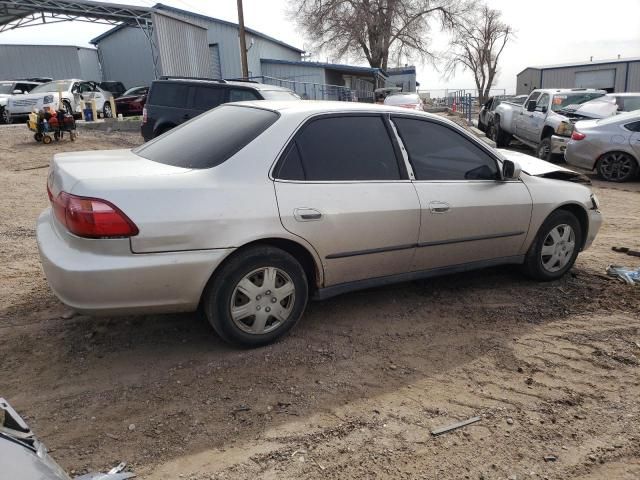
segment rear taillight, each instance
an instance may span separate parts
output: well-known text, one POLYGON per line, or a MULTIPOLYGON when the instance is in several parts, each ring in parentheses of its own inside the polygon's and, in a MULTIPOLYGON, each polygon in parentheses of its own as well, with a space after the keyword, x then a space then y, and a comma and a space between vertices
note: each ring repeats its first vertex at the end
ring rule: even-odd
POLYGON ((146 124, 147 122, 147 109, 145 106, 143 109, 142 122, 142 124, 146 124))
POLYGON ((571 139, 574 140, 578 141, 583 139, 586 138, 586 135, 576 130, 575 130, 572 132, 571 139))
POLYGON ((108 201, 101 199, 77 196, 62 192, 55 198, 48 188, 54 213, 59 222, 75 235, 88 238, 106 238, 129 237, 137 235, 139 231, 136 225, 119 209, 108 201))

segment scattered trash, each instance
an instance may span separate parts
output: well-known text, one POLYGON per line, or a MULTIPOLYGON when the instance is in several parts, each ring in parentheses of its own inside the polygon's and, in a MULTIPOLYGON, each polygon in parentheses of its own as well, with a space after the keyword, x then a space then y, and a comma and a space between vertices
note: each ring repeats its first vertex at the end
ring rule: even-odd
POLYGON ((462 427, 481 421, 481 417, 476 416, 464 421, 460 422, 444 427, 439 428, 431 431, 431 433, 434 437, 462 427))
POLYGON ((616 277, 626 283, 633 286, 636 282, 640 284, 640 268, 634 270, 634 269, 616 265, 609 265, 607 268, 607 273, 609 276, 616 277))
POLYGON ((132 423, 128 426, 128 430, 130 431, 134 431, 136 429, 136 425, 133 423, 132 423))
POLYGON ((558 458, 554 455, 548 455, 544 456, 544 461, 547 462, 555 462, 557 459, 558 458))
POLYGON ((619 253, 624 253, 628 255, 633 256, 640 257, 640 251, 631 249, 627 247, 612 247, 612 250, 619 253))
POLYGON ((110 470, 106 473, 90 473, 80 476, 74 477, 74 480, 123 480, 131 478, 137 476, 132 472, 123 472, 127 465, 126 462, 122 462, 110 470))

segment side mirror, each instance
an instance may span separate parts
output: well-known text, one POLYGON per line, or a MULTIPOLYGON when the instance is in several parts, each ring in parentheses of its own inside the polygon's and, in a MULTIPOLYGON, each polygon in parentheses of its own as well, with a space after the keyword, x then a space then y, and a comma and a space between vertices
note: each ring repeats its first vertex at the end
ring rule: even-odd
POLYGON ((13 89, 13 93, 14 95, 18 94, 22 94, 24 93, 23 91, 19 89, 15 89, 14 91, 13 89))
POLYGON ((509 180, 518 179, 522 171, 521 166, 516 162, 509 160, 503 160, 502 176, 504 180, 509 180))
POLYGON ((534 100, 530 100, 527 104, 526 109, 528 112, 532 112, 535 111, 537 102, 534 100))
POLYGON ((544 113, 546 113, 548 109, 547 108, 546 106, 542 106, 541 108, 541 112, 544 113))

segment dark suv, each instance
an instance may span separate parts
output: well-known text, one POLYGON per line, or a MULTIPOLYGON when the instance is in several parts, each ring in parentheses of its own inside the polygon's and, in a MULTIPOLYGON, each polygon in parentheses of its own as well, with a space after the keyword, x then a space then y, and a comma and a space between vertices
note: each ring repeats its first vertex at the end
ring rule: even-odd
POLYGON ((147 141, 204 112, 225 103, 252 100, 300 100, 299 96, 289 89, 255 82, 243 81, 200 79, 188 78, 161 77, 160 80, 153 81, 148 96, 143 112, 143 119, 141 129, 142 137, 147 141))

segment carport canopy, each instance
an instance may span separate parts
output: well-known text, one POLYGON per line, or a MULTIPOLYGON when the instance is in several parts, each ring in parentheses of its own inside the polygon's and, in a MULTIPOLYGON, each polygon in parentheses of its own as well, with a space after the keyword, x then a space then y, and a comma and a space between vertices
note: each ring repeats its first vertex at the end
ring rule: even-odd
POLYGON ((143 28, 150 29, 152 8, 93 1, 87 0, 0 0, 0 32, 42 24, 58 23, 65 21, 81 21, 111 25, 126 24, 143 28))

